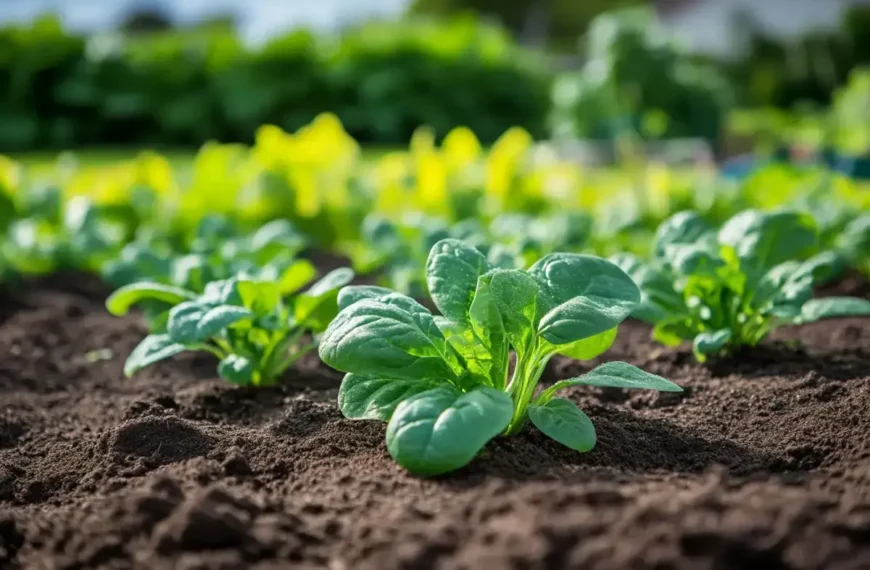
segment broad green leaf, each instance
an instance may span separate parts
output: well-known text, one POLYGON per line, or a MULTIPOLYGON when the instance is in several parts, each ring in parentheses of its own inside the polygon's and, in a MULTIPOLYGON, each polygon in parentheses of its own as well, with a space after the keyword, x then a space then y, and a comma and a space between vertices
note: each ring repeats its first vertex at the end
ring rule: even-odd
POLYGON ((481 252, 459 240, 453 239, 444 239, 435 244, 430 251, 426 266, 427 282, 432 300, 442 315, 456 322, 465 322, 474 296, 479 277, 490 269, 488 261, 481 252))
POLYGON ((290 266, 283 270, 278 280, 278 287, 281 295, 286 296, 296 292, 313 279, 316 275, 316 270, 309 260, 296 260, 290 266))
POLYGON ((183 286, 191 290, 200 291, 204 290, 206 284, 226 275, 217 275, 214 270, 214 266, 206 256, 201 254, 188 254, 173 260, 171 278, 172 282, 183 286))
POLYGON ((709 275, 715 275, 717 269, 726 264, 719 257, 716 251, 703 244, 677 244, 666 247, 664 257, 678 275, 694 275, 698 274, 709 275))
POLYGON ((670 381, 660 376, 649 373, 625 362, 616 361, 603 364, 582 376, 557 382, 552 386, 541 393, 534 403, 540 405, 547 403, 557 391, 571 386, 582 385, 628 389, 646 389, 673 392, 682 392, 682 388, 670 381))
POLYGON ((337 302, 340 311, 356 302, 367 299, 378 299, 394 293, 391 289, 377 286, 345 286, 339 292, 337 302))
POLYGON ((202 316, 200 321, 197 326, 197 335, 203 340, 213 337, 226 328, 236 324, 253 318, 254 314, 249 310, 243 307, 228 305, 222 305, 215 307, 209 308, 202 316))
POLYGON ((654 254, 659 257, 664 255, 667 247, 677 244, 693 244, 712 231, 711 226, 698 213, 691 211, 684 211, 675 214, 660 224, 656 231, 654 245, 654 254))
POLYGON ((320 341, 319 352, 323 362, 337 370, 371 376, 412 379, 429 378, 453 379, 460 371, 456 359, 430 313, 421 305, 402 307, 370 299, 357 302, 340 312, 327 328, 320 341))
POLYGON ((237 289, 238 279, 234 277, 210 282, 206 285, 203 293, 198 299, 201 303, 212 305, 243 305, 242 300, 237 289))
POLYGON ((213 337, 224 329, 241 321, 252 318, 252 312, 246 308, 228 305, 213 307, 194 301, 189 301, 176 306, 169 313, 167 328, 169 335, 174 341, 185 344, 193 344, 205 341, 213 337))
POLYGON ((584 255, 557 253, 546 256, 533 265, 529 272, 538 282, 555 304, 554 308, 541 318, 538 329, 539 334, 550 343, 556 345, 569 344, 601 333, 615 327, 628 316, 640 301, 640 292, 630 277, 612 262, 598 257, 584 255))
POLYGON ((465 350, 461 351, 470 370, 482 374, 484 383, 498 389, 504 389, 507 381, 510 345, 499 308, 493 297, 491 286, 491 276, 482 276, 478 281, 474 298, 468 311, 468 321, 473 338, 470 346, 465 345, 465 350))
POLYGON ((315 332, 323 332, 339 311, 337 300, 340 289, 350 282, 353 277, 353 272, 347 268, 341 268, 331 272, 325 276, 307 291, 298 295, 294 300, 293 309, 294 318, 299 325, 315 332))
POLYGON ((537 281, 525 271, 515 269, 511 270, 494 270, 490 277, 490 284, 491 294, 501 314, 505 329, 515 349, 520 355, 530 346, 541 317, 550 309, 551 303, 546 297, 537 281))
POLYGON ((166 334, 146 336, 132 351, 125 362, 124 373, 128 378, 141 369, 159 361, 169 358, 182 352, 186 349, 183 345, 175 342, 166 334))
POLYGON ((239 355, 232 354, 221 360, 218 366, 218 373, 220 377, 234 384, 241 385, 257 384, 258 372, 256 364, 247 358, 239 355))
POLYGON ((718 240, 723 245, 733 247, 740 259, 748 261, 755 268, 763 269, 805 255, 817 240, 817 229, 814 221, 808 214, 784 211, 767 213, 756 210, 747 210, 735 216, 726 222, 719 231, 718 240))
POLYGON ((558 347, 558 353, 573 359, 582 360, 588 360, 596 357, 608 350, 614 342, 617 336, 617 326, 611 329, 598 334, 575 342, 571 344, 558 347))
POLYGON ((245 307, 257 315, 266 315, 276 310, 281 302, 281 293, 278 284, 274 282, 242 279, 237 282, 236 289, 243 305, 245 307))
POLYGON ((729 342, 732 337, 732 333, 731 329, 719 329, 721 330, 700 333, 693 339, 693 350, 700 360, 702 360, 702 356, 719 353, 729 342))
POLYGON ((354 276, 353 271, 349 268, 343 267, 334 270, 328 273, 305 292, 309 297, 319 297, 331 292, 338 290, 350 283, 354 276))
POLYGON ((278 219, 261 226, 250 238, 250 249, 255 252, 260 263, 281 253, 289 253, 295 255, 304 245, 304 240, 288 220, 278 219))
POLYGON ((338 402, 339 408, 345 417, 351 419, 373 419, 385 421, 389 421, 396 407, 403 401, 414 395, 424 392, 445 384, 445 381, 432 379, 425 380, 388 378, 353 374, 347 374, 342 381, 338 396, 338 402))
POLYGON ((818 285, 828 282, 842 272, 846 262, 842 256, 832 251, 825 251, 815 255, 801 264, 801 273, 811 276, 813 284, 818 285))
POLYGON ((769 269, 757 282, 752 299, 752 307, 760 309, 771 303, 781 302, 786 293, 789 298, 794 298, 799 290, 805 290, 803 301, 808 300, 812 293, 812 278, 810 273, 803 272, 801 262, 791 260, 781 263, 769 269))
POLYGON ((501 391, 486 387, 480 387, 468 393, 462 393, 454 388, 443 386, 410 397, 397 406, 388 425, 386 437, 388 451, 399 464, 413 473, 426 476, 433 476, 449 472, 465 466, 473 459, 486 443, 506 429, 512 418, 513 405, 509 396, 501 391))
POLYGON ((862 316, 870 316, 870 300, 853 297, 828 297, 830 298, 814 299, 808 301, 802 306, 800 316, 797 322, 804 323, 809 323, 824 319, 831 318, 862 316))
POLYGON ((596 443, 596 435, 594 427, 589 417, 572 402, 566 399, 556 398, 543 405, 530 405, 528 409, 529 419, 541 432, 558 442, 570 448, 580 452, 587 452, 593 449, 596 443))
POLYGON ((175 305, 195 298, 195 293, 181 288, 150 282, 141 282, 125 286, 114 292, 106 301, 106 307, 111 314, 118 316, 126 314, 132 306, 144 300, 156 300, 171 305, 175 305))

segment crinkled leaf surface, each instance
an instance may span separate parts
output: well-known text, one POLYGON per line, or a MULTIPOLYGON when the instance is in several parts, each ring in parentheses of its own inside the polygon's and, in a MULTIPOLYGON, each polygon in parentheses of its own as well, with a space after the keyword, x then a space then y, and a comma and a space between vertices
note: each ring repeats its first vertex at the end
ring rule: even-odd
POLYGON ((347 374, 342 381, 338 396, 338 405, 343 415, 350 419, 368 419, 389 421, 396 407, 403 401, 417 394, 433 389, 446 383, 444 380, 432 379, 412 379, 390 378, 352 374, 347 374))
POLYGON ((489 263, 484 255, 475 248, 455 239, 444 239, 435 244, 430 251, 426 266, 427 282, 432 299, 441 314, 451 320, 458 322, 465 322, 477 288, 478 278, 490 269, 489 263))
POLYGON ((463 393, 453 388, 443 386, 413 396, 403 401, 395 410, 387 428, 386 440, 389 453, 401 466, 418 475, 433 476, 455 470, 469 463, 488 441, 503 431, 511 421, 513 406, 511 399, 505 392, 486 387, 480 387, 467 393, 463 393))
POLYGON ((529 271, 556 306, 541 318, 538 328, 539 334, 550 343, 556 345, 568 344, 596 335, 613 328, 626 318, 640 301, 640 292, 630 277, 612 262, 593 256, 557 253, 548 255, 534 264, 529 271))

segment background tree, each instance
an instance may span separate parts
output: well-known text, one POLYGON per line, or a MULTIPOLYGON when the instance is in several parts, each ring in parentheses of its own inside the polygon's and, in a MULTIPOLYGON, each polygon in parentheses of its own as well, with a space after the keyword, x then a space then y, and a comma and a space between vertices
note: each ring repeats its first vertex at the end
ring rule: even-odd
POLYGON ((458 12, 472 11, 497 20, 524 41, 535 43, 541 40, 554 49, 572 51, 576 49, 579 38, 584 34, 593 18, 604 11, 627 7, 648 4, 648 0, 414 0, 409 8, 408 13, 412 15, 447 15, 458 12))

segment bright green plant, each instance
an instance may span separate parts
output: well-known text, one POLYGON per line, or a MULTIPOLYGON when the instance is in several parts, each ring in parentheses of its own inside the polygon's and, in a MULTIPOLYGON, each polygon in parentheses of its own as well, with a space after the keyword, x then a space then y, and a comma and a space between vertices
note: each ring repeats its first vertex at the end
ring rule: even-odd
POLYGON ((813 219, 805 214, 784 211, 767 213, 748 209, 733 217, 716 232, 694 212, 678 213, 664 222, 657 231, 653 258, 649 263, 629 255, 616 256, 613 260, 632 277, 642 291, 641 303, 635 308, 633 315, 654 324, 653 338, 667 345, 676 345, 685 340, 691 340, 696 357, 703 362, 709 355, 727 354, 740 346, 757 346, 773 329, 786 324, 803 324, 826 318, 870 314, 870 301, 848 297, 812 299, 814 285, 827 279, 838 264, 838 255, 827 250, 807 258, 807 253, 815 250, 817 230, 813 219))
POLYGON ((125 375, 130 376, 146 366, 186 351, 202 351, 210 353, 219 359, 218 375, 235 384, 259 386, 273 384, 301 356, 316 346, 317 339, 338 311, 336 299, 340 288, 349 283, 353 275, 351 270, 342 267, 328 274, 304 292, 289 296, 308 282, 311 276, 298 274, 294 284, 285 276, 279 280, 264 280, 240 276, 208 283, 201 295, 179 287, 150 282, 142 282, 122 287, 107 300, 107 308, 114 315, 125 315, 133 305, 144 304, 149 306, 153 331, 130 354, 125 365, 125 375))
POLYGON ((437 475, 460 468, 470 462, 489 440, 500 434, 511 435, 520 432, 529 420, 549 437, 582 453, 594 447, 597 435, 589 418, 569 400, 554 397, 560 389, 578 384, 680 391, 677 385, 624 363, 613 362, 597 367, 586 375, 557 383, 535 395, 538 382, 549 359, 557 353, 586 360, 606 351, 615 338, 617 325, 628 316, 641 297, 636 286, 624 272, 607 260, 591 256, 557 253, 543 257, 528 270, 493 268, 480 251, 458 240, 446 239, 434 244, 427 262, 427 280, 432 299, 441 314, 435 315, 413 299, 381 287, 363 286, 344 287, 338 296, 340 312, 323 335, 319 351, 323 362, 346 373, 339 394, 339 408, 347 418, 389 421, 386 436, 388 451, 401 466, 420 475, 437 475), (510 374, 511 351, 515 352, 515 367, 510 374))
POLYGON ((95 204, 85 197, 78 197, 65 201, 57 187, 47 187, 36 190, 32 190, 23 196, 6 230, 6 236, 0 245, 1 253, 11 270, 18 273, 34 275, 50 273, 59 270, 77 270, 95 272, 108 260, 114 258, 133 233, 136 223, 136 216, 133 207, 101 205, 95 204))
POLYGON ((837 238, 835 246, 837 250, 843 257, 848 265, 862 272, 866 276, 870 277, 870 214, 864 214, 852 220, 837 238))
MULTIPOLYGON (((363 274, 378 273, 380 284, 398 292, 417 298, 426 295, 426 263, 429 252, 434 244, 443 239, 450 238, 461 239, 487 251, 485 231, 475 219, 469 219, 452 225, 444 219, 414 213, 404 216, 400 221, 393 221, 376 214, 367 216, 363 222, 360 240, 351 243, 345 248, 352 261, 355 271, 363 274)), ((500 267, 507 263, 515 266, 515 261, 505 248, 497 248, 492 253, 490 260, 500 267)))
POLYGON ((221 216, 207 216, 199 222, 189 243, 175 245, 166 237, 148 235, 124 247, 118 256, 104 265, 102 271, 104 278, 113 285, 120 286, 141 281, 151 281, 180 287, 201 293, 209 282, 229 278, 241 273, 265 280, 278 280, 283 275, 291 275, 295 283, 301 273, 312 279, 316 272, 309 261, 295 258, 306 245, 306 239, 286 220, 276 220, 266 224, 251 233, 242 232, 233 221, 221 216))

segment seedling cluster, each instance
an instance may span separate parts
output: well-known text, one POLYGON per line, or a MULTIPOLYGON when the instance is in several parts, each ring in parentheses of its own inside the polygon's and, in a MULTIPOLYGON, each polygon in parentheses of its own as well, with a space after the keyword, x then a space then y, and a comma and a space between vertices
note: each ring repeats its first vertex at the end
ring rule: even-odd
POLYGON ((335 116, 325 114, 294 134, 269 125, 259 131, 253 148, 208 143, 181 173, 163 156, 148 152, 128 163, 96 168, 67 163, 47 180, 31 178, 15 161, 0 157, 0 280, 10 288, 29 276, 72 270, 97 275, 115 290, 106 303, 110 313, 121 316, 135 308, 146 319, 149 333, 126 359, 126 375, 187 351, 213 356, 219 377, 248 387, 276 384, 302 355, 316 351, 324 363, 344 373, 337 404, 346 418, 387 422, 387 449, 397 462, 414 473, 437 476, 468 464, 494 437, 519 435, 529 424, 570 449, 587 452, 597 443, 593 423, 562 390, 574 385, 680 391, 675 383, 625 363, 601 360, 584 375, 541 386, 546 364, 558 356, 586 361, 600 357, 615 340, 619 323, 631 316, 651 323, 653 339, 667 346, 689 343, 700 362, 758 345, 777 327, 836 317, 870 315, 870 301, 860 297, 817 297, 820 285, 834 282, 847 271, 870 274, 870 198, 865 185, 817 165, 768 165, 739 183, 705 172, 631 160, 617 169, 581 169, 549 148, 536 147, 529 132, 512 128, 485 150, 471 131, 458 127, 437 144, 433 130, 419 129, 407 150, 366 158, 335 116))

